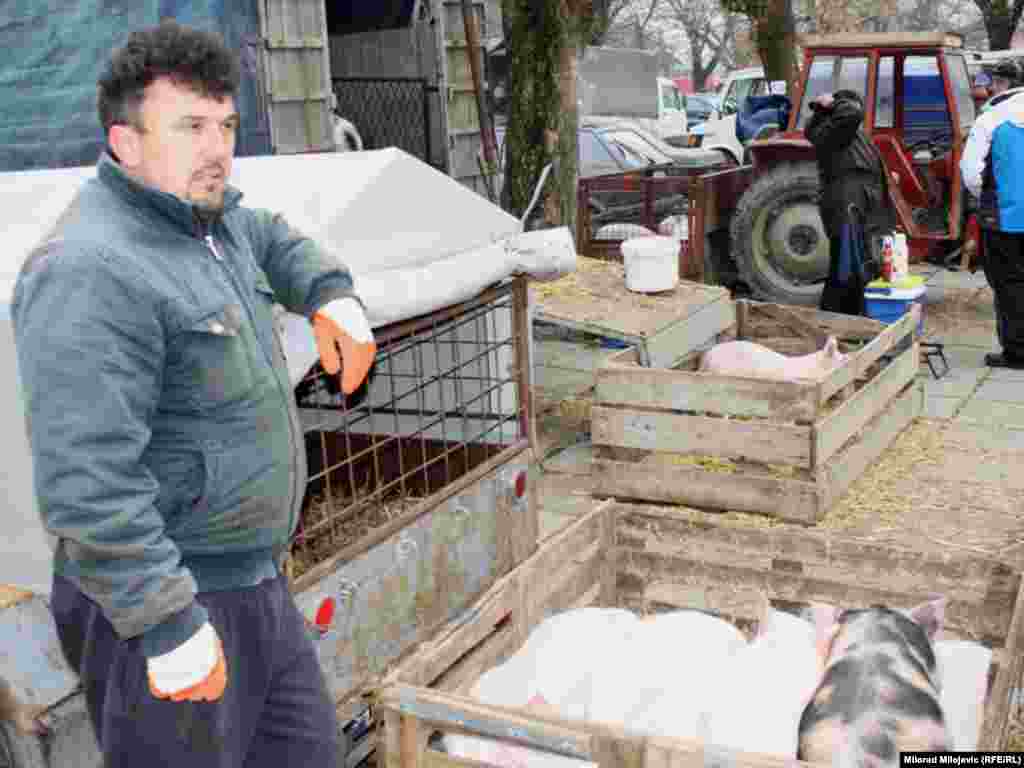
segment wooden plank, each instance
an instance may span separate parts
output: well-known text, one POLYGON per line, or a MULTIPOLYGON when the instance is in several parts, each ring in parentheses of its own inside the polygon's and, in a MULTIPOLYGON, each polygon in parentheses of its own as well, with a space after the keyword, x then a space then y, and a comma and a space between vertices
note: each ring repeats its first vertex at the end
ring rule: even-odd
POLYGON ((449 732, 462 733, 496 739, 579 759, 591 759, 590 740, 590 728, 579 723, 524 709, 487 705, 467 696, 398 684, 389 684, 378 693, 376 703, 382 710, 417 717, 426 725, 449 732))
POLYGON ((659 330, 650 337, 647 342, 650 366, 656 368, 671 368, 693 351, 705 346, 721 333, 733 325, 735 321, 735 306, 726 294, 717 300, 659 330))
POLYGON ((833 370, 821 384, 819 405, 823 405, 835 394, 859 378, 865 377, 868 368, 916 329, 919 309, 915 304, 912 310, 896 322, 888 326, 863 348, 851 354, 848 360, 841 366, 833 370))
POLYGON ((653 295, 635 293, 626 289, 623 265, 584 257, 577 259, 577 269, 569 275, 551 283, 532 287, 537 319, 635 343, 648 340, 668 326, 690 317, 707 305, 728 299, 728 290, 682 280, 672 290, 653 295))
POLYGON ((923 387, 915 382, 874 419, 865 429, 860 439, 842 450, 820 470, 824 493, 824 508, 829 509, 886 449, 907 426, 922 413, 924 400, 923 387))
POLYGON ((400 737, 401 731, 401 716, 396 712, 382 709, 378 715, 381 720, 378 733, 379 744, 378 748, 383 754, 377 756, 377 764, 387 768, 402 768, 402 754, 400 737))
MULTIPOLYGON (((799 602, 823 602, 845 607, 865 607, 876 604, 907 608, 935 596, 934 588, 924 584, 914 593, 872 587, 833 578, 815 578, 784 570, 760 570, 743 566, 667 557, 659 553, 634 550, 624 557, 618 576, 618 589, 622 602, 643 600, 647 584, 662 582, 704 586, 710 611, 747 619, 757 617, 742 613, 743 606, 752 604, 749 598, 750 590, 761 590, 771 598, 799 602), (740 595, 741 601, 733 600, 733 595, 740 595)), ((982 603, 953 599, 947 604, 944 622, 954 631, 964 631, 981 638, 1006 638, 1014 599, 1011 594, 1003 599, 991 599, 982 603)))
POLYGON ((523 708, 500 707, 484 704, 468 697, 401 685, 390 685, 379 692, 376 705, 385 713, 397 713, 418 718, 424 727, 494 739, 581 760, 600 761, 601 768, 634 768, 639 765, 648 768, 706 768, 708 758, 714 755, 714 764, 745 766, 752 768, 812 768, 812 764, 775 756, 746 752, 735 752, 708 747, 698 740, 636 735, 617 725, 565 719, 523 708))
POLYGON ((813 341, 816 349, 822 349, 829 335, 815 324, 784 306, 771 303, 751 303, 750 307, 757 312, 780 321, 789 328, 803 337, 813 341))
POLYGON ((929 589, 961 600, 981 603, 988 600, 1011 601, 1019 586, 1019 575, 1002 563, 972 556, 930 554, 916 550, 880 545, 873 541, 827 534, 814 530, 767 528, 709 521, 672 508, 618 503, 614 507, 618 518, 616 545, 621 559, 628 561, 633 552, 644 552, 668 558, 697 561, 727 566, 739 564, 756 571, 779 571, 807 577, 894 591, 917 592, 929 589))
POLYGON ((421 643, 417 653, 396 666, 387 677, 415 684, 427 685, 437 679, 459 659, 492 634, 497 626, 516 613, 521 608, 521 582, 537 572, 546 580, 581 552, 585 552, 601 535, 601 513, 608 506, 608 502, 596 505, 594 509, 558 533, 518 568, 500 579, 464 612, 447 624, 443 633, 421 643))
POLYGON ((601 536, 600 541, 602 557, 599 575, 599 585, 600 605, 604 607, 615 607, 617 603, 616 582, 617 560, 617 550, 615 544, 617 516, 615 512, 614 504, 608 503, 601 515, 601 536))
POLYGON ((725 474, 687 466, 673 466, 670 471, 660 466, 595 458, 593 462, 594 495, 691 505, 703 508, 768 514, 786 521, 807 524, 814 524, 822 512, 819 489, 813 482, 753 475, 725 474))
POLYGON ((514 594, 517 607, 509 616, 511 622, 504 625, 478 645, 458 657, 432 684, 446 690, 466 691, 488 670, 504 661, 519 649, 539 623, 553 613, 561 612, 579 604, 583 597, 599 583, 604 555, 600 542, 595 540, 581 552, 577 552, 558 567, 549 570, 520 573, 514 594))
POLYGON ((845 443, 862 429, 898 395, 917 375, 920 363, 920 354, 918 344, 914 343, 834 412, 814 425, 813 448, 813 468, 818 469, 824 467, 826 463, 845 443))
POLYGON ((399 723, 400 736, 399 742, 402 765, 406 768, 419 768, 420 764, 419 757, 421 753, 419 730, 419 721, 414 717, 407 715, 401 715, 399 723))
POLYGON ((1004 663, 1000 665, 988 702, 978 746, 978 750, 1002 750, 1007 748, 1009 720, 1013 709, 1014 700, 1020 697, 1022 675, 1024 671, 1024 581, 1023 579, 1014 604, 1005 650, 1004 663))
POLYGON ((885 329, 886 325, 882 322, 865 317, 826 312, 811 307, 789 306, 788 309, 795 314, 802 317, 812 324, 820 328, 828 334, 847 339, 873 339, 885 329))
POLYGON ((815 384, 804 381, 779 381, 727 376, 718 374, 606 364, 595 373, 595 404, 627 406, 769 418, 781 421, 813 421, 817 412, 818 393, 815 384))
POLYGON ((736 340, 743 340, 746 335, 751 302, 747 299, 740 299, 736 301, 736 340))
POLYGON ((758 421, 745 421, 651 411, 643 411, 595 406, 592 410, 592 440, 595 445, 600 445, 758 461, 773 464, 783 464, 809 468, 811 464, 811 427, 758 421))

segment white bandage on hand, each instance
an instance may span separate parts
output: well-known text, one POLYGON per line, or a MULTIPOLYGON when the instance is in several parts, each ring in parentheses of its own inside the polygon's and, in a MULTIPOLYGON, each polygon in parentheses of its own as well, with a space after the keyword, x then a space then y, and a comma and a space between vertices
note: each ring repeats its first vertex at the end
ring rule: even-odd
POLYGON ((194 635, 170 652, 146 659, 151 687, 160 695, 171 697, 201 683, 211 675, 222 656, 221 644, 215 629, 210 623, 206 621, 194 635))

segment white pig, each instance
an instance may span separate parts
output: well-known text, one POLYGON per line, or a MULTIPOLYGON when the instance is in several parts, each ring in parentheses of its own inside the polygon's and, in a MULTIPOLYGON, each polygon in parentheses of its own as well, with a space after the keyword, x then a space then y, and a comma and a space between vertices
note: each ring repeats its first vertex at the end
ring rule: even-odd
MULTIPOLYGON (((563 612, 550 617, 535 627, 522 647, 504 663, 485 672, 469 691, 471 695, 488 704, 531 709, 573 719, 584 719, 592 706, 592 673, 607 666, 608 658, 621 658, 627 653, 633 629, 638 622, 637 615, 625 610, 587 607, 563 612)), ((457 734, 446 734, 443 740, 445 749, 450 755, 483 761, 506 768, 543 765, 547 768, 580 768, 591 764, 492 740, 457 734)))
POLYGON ((754 342, 742 341, 725 342, 714 346, 702 355, 699 371, 739 377, 785 380, 806 379, 816 380, 823 378, 833 369, 844 363, 848 356, 839 350, 838 341, 834 336, 830 336, 821 350, 807 355, 797 356, 783 355, 754 342))
POLYGON ((953 748, 957 751, 973 751, 977 749, 980 727, 983 718, 988 682, 988 673, 992 657, 991 649, 970 641, 943 641, 936 642, 934 647, 941 686, 939 698, 947 726, 953 739, 953 748))
POLYGON ((757 633, 754 639, 734 655, 727 672, 711 691, 706 723, 700 738, 713 747, 772 754, 792 758, 796 756, 799 719, 817 681, 819 672, 815 628, 809 621, 772 608, 763 596, 757 633))
POLYGON ((627 657, 629 663, 607 664, 595 672, 590 717, 594 720, 622 725, 639 732, 685 738, 696 738, 706 709, 708 692, 714 689, 727 670, 734 654, 747 644, 744 636, 730 623, 713 615, 693 610, 682 610, 656 615, 638 622, 627 657))

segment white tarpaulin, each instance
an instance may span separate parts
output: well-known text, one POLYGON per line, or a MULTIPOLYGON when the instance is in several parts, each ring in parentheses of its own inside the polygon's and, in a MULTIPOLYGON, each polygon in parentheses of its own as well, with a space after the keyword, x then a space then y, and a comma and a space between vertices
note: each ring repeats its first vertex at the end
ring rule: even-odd
MULTIPOLYGON (((484 288, 515 273, 529 273, 546 279, 575 270, 576 257, 567 228, 518 235, 518 220, 472 191, 399 149, 377 151, 239 158, 235 160, 232 183, 244 192, 243 205, 279 211, 297 229, 317 240, 351 270, 373 327, 429 312, 471 298, 484 288)), ((5 535, 0 549, 0 581, 48 593, 49 552, 37 521, 21 398, 18 389, 9 304, 17 274, 30 249, 48 233, 85 180, 95 175, 94 167, 0 174, 0 209, 6 212, 4 240, 6 258, 0 263, 0 358, 9 374, 0 397, 0 415, 5 423, 15 425, 0 473, 6 488, 5 535)), ((290 315, 285 324, 291 337, 293 379, 306 370, 312 339, 307 321, 290 315), (308 351, 301 365, 296 362, 300 348, 308 351)))

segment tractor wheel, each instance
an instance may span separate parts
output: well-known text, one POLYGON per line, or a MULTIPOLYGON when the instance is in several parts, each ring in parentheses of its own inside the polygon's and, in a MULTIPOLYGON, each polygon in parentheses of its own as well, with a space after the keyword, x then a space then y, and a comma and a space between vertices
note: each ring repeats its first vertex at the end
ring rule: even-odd
POLYGON ((740 278, 748 285, 756 299, 786 304, 816 305, 819 301, 829 267, 829 242, 823 226, 818 207, 819 179, 814 163, 787 163, 772 168, 756 179, 740 198, 730 228, 732 248, 740 278))

